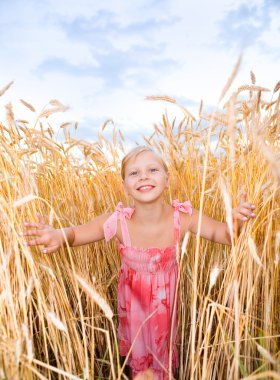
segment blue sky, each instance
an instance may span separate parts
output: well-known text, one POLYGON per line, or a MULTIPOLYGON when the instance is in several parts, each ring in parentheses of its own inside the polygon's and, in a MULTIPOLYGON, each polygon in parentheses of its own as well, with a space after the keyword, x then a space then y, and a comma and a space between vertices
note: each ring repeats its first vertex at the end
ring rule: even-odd
POLYGON ((272 88, 279 79, 280 55, 280 0, 274 0, 192 0, 136 0, 132 1, 54 0, 0 0, 0 45, 1 49, 0 72, 0 89, 10 81, 15 80, 13 87, 1 98, 1 121, 4 117, 3 111, 5 103, 12 101, 17 118, 32 118, 31 114, 19 102, 20 97, 33 104, 38 111, 51 99, 56 98, 71 107, 67 114, 51 117, 50 122, 54 124, 63 121, 79 121, 78 137, 94 140, 101 124, 110 117, 129 139, 136 140, 141 133, 151 134, 153 122, 159 122, 166 107, 171 117, 178 113, 173 106, 144 100, 145 95, 168 95, 176 98, 196 115, 201 98, 209 106, 215 105, 222 89, 240 53, 244 52, 243 64, 233 87, 250 82, 250 69, 256 74, 258 84, 272 88))

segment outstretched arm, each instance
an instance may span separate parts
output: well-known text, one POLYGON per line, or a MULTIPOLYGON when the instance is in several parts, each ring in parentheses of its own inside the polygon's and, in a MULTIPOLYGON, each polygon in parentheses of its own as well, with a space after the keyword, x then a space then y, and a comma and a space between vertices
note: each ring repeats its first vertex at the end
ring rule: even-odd
MULTIPOLYGON (((223 244, 231 244, 230 232, 227 223, 220 222, 206 215, 202 215, 201 228, 200 232, 200 236, 208 240, 223 244)), ((255 217, 254 209, 257 208, 251 203, 246 201, 246 195, 244 194, 240 197, 240 202, 237 208, 232 210, 233 221, 233 225, 237 224, 238 232, 246 222, 250 219, 255 217)), ((199 212, 193 208, 193 213, 190 219, 188 229, 192 232, 197 234, 198 230, 199 212)))
POLYGON ((42 253, 52 253, 58 251, 62 245, 67 243, 71 246, 79 246, 98 241, 104 238, 103 225, 106 220, 111 214, 104 214, 97 217, 85 224, 61 229, 56 229, 47 224, 43 216, 38 214, 38 222, 25 223, 25 229, 22 235, 28 238, 31 237, 25 242, 29 246, 43 246, 42 253))

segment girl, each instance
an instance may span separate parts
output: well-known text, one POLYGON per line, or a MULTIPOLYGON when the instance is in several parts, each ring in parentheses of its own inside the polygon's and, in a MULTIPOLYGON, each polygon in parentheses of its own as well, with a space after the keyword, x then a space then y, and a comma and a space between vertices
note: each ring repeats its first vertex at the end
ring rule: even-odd
MULTIPOLYGON (((194 210, 188 200, 181 204, 175 199, 171 205, 163 204, 163 192, 169 186, 168 170, 165 161, 149 147, 141 146, 134 149, 123 158, 121 172, 125 191, 134 201, 134 208, 124 208, 122 202, 118 204, 115 212, 98 216, 86 224, 62 229, 55 229, 45 223, 44 218, 40 215, 37 223, 26 223, 25 235, 32 238, 26 243, 30 246, 42 245, 44 253, 56 252, 67 241, 70 246, 78 246, 98 241, 104 238, 108 241, 116 235, 122 260, 122 264, 119 275, 118 298, 120 355, 125 356, 133 346, 128 361, 134 376, 149 368, 153 371, 156 380, 165 380, 168 376, 168 372, 177 367, 176 334, 176 324, 177 310, 174 299, 178 268, 176 258, 176 247, 182 240, 187 230, 196 233, 198 229, 198 211, 194 210), (172 369, 169 368, 169 358, 170 346, 172 351, 172 369), (171 324, 173 311, 173 319, 175 323, 171 324)), ((200 235, 217 243, 231 244, 230 236, 227 224, 219 222, 203 214, 200 235)), ((252 211, 256 206, 246 202, 243 195, 240 205, 232 212, 239 228, 246 221, 256 216, 252 211)))

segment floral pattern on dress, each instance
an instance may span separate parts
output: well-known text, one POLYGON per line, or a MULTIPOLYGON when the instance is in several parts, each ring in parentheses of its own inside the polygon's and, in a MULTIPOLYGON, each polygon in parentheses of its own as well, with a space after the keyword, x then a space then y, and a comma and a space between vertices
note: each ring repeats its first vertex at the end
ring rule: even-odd
POLYGON ((178 273, 178 267, 176 259, 176 247, 180 234, 180 226, 179 211, 191 213, 191 207, 190 202, 179 203, 176 199, 173 203, 174 211, 174 245, 165 249, 154 248, 140 249, 131 246, 125 217, 131 218, 134 209, 124 209, 122 205, 118 203, 117 210, 104 224, 104 230, 107 234, 106 240, 116 233, 116 222, 120 219, 124 243, 119 245, 119 250, 122 260, 122 265, 119 272, 118 295, 118 303, 119 321, 118 336, 120 344, 120 353, 123 357, 129 354, 128 363, 133 371, 133 376, 149 368, 153 369, 156 380, 163 380, 168 379, 169 363, 169 352, 172 351, 172 370, 178 367, 178 356, 176 347, 177 305, 175 301, 175 292, 178 273), (172 324, 172 316, 175 312, 173 327, 172 324))

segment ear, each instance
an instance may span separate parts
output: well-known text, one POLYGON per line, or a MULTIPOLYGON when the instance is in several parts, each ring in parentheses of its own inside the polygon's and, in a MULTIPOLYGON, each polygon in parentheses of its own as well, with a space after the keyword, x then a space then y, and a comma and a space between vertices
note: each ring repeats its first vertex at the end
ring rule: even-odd
POLYGON ((170 184, 170 179, 169 172, 167 172, 166 175, 166 188, 168 188, 170 184))
POLYGON ((129 195, 128 194, 126 187, 125 181, 122 179, 122 183, 125 194, 129 195))

